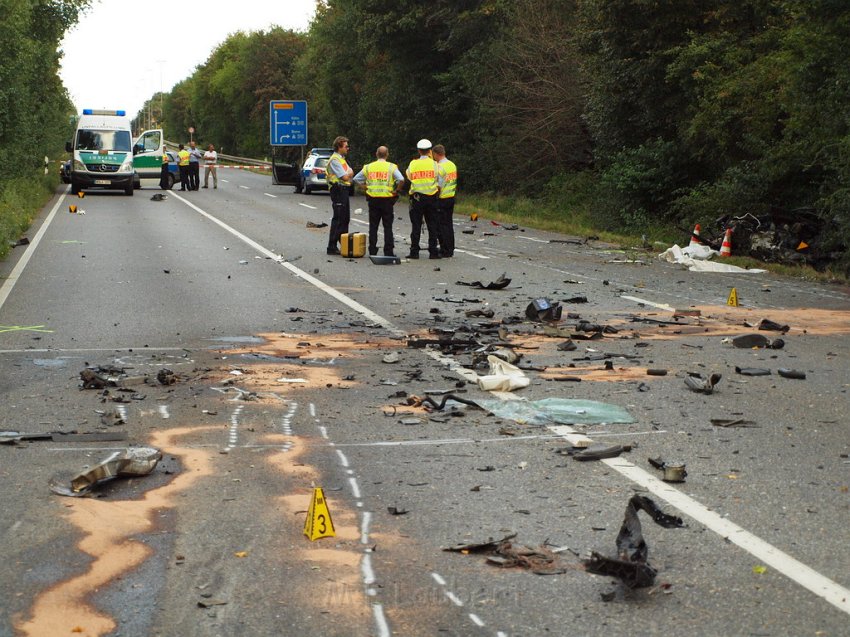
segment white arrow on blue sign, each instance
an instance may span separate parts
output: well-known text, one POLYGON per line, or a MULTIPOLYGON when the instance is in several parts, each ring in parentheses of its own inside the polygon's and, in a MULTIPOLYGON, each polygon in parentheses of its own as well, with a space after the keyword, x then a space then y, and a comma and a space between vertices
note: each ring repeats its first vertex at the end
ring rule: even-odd
POLYGON ((308 126, 307 107, 307 102, 303 100, 271 100, 270 105, 270 145, 275 146, 303 146, 307 144, 307 130, 308 126))

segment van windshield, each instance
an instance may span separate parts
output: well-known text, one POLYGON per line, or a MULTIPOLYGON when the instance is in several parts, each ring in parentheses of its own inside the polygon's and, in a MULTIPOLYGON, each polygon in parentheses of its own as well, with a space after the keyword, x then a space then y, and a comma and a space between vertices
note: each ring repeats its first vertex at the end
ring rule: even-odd
POLYGON ((130 131, 114 130, 79 129, 77 135, 76 150, 81 150, 98 151, 102 150, 115 151, 125 151, 129 152, 131 149, 131 140, 130 131))

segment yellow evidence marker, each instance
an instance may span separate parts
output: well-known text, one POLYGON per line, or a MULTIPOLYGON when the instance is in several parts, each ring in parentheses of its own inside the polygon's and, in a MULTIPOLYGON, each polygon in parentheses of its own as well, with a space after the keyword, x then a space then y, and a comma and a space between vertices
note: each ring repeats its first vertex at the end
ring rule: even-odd
POLYGON ((330 512, 322 488, 315 488, 307 514, 304 529, 304 534, 312 541, 325 537, 335 537, 335 532, 330 512))
POLYGON ((738 307, 739 305, 737 291, 737 289, 733 287, 731 290, 727 300, 727 305, 729 306, 738 307))

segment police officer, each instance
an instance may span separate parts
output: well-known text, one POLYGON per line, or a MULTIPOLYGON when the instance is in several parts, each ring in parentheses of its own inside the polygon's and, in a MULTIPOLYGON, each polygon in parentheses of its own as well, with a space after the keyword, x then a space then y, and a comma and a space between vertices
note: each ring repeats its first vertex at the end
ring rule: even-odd
POLYGON ((332 218, 330 226, 327 254, 332 255, 339 255, 340 251, 338 245, 342 234, 348 233, 350 220, 350 207, 349 202, 350 186, 353 175, 353 171, 347 163, 345 158, 350 148, 349 139, 339 135, 333 142, 334 151, 328 162, 326 171, 332 204, 332 218))
POLYGON ((438 210, 437 216, 441 239, 441 257, 452 257, 454 250, 454 238, 453 215, 457 183, 457 165, 446 157, 446 151, 444 145, 438 144, 433 147, 433 157, 438 166, 438 183, 440 190, 437 204, 438 210))
POLYGON ((405 173, 410 183, 410 206, 409 215, 411 223, 411 246, 407 259, 418 259, 420 249, 419 242, 423 220, 427 228, 429 258, 434 259, 441 258, 438 244, 442 245, 437 224, 437 197, 439 189, 437 179, 437 164, 430 154, 432 145, 428 139, 421 139, 417 144, 419 157, 411 161, 405 173))
POLYGON ((185 148, 183 144, 179 144, 178 157, 178 167, 181 184, 180 191, 190 190, 189 173, 189 167, 190 153, 185 148))
POLYGON ((365 165, 359 173, 352 180, 357 183, 365 183, 369 214, 369 240, 368 249, 370 255, 377 255, 377 244, 378 226, 382 224, 384 237, 383 249, 385 256, 394 256, 394 240, 392 225, 394 216, 393 208, 398 196, 398 190, 405 180, 395 163, 388 162, 388 148, 384 146, 379 146, 376 151, 376 161, 365 165))
POLYGON ((160 189, 165 190, 169 188, 169 157, 164 146, 163 147, 161 162, 160 189))
POLYGON ((189 181, 191 190, 199 190, 199 173, 200 161, 204 154, 196 147, 196 143, 193 139, 190 143, 189 155, 190 154, 189 163, 189 181))

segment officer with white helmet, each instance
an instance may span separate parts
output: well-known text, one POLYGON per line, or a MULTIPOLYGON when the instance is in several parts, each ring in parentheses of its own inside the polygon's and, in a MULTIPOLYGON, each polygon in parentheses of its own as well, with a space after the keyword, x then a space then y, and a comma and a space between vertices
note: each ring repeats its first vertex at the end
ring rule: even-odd
POLYGON ((438 180, 438 165, 431 156, 431 142, 427 139, 421 139, 417 144, 419 157, 411 161, 406 171, 406 175, 410 185, 410 206, 409 215, 411 223, 411 247, 407 258, 418 259, 420 249, 419 242, 423 219, 428 231, 428 249, 431 260, 441 258, 440 253, 444 242, 440 240, 439 229, 437 221, 437 200, 439 191, 438 180))

